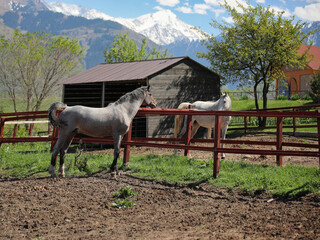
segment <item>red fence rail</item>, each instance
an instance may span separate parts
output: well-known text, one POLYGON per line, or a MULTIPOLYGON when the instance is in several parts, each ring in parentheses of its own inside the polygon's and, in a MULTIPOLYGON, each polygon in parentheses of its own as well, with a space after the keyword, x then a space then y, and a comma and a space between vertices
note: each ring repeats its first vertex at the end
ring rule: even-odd
MULTIPOLYGON (((320 110, 320 104, 307 104, 309 105, 295 106, 277 108, 273 108, 263 109, 257 110, 262 112, 267 111, 285 111, 300 112, 320 110)), ((248 117, 244 116, 244 122, 243 120, 244 126, 242 127, 235 127, 233 126, 229 127, 229 130, 244 130, 245 135, 249 130, 275 129, 278 127, 276 126, 268 126, 264 127, 254 126, 248 126, 248 117)), ((317 125, 316 124, 312 125, 308 124, 300 125, 297 124, 296 117, 292 117, 292 125, 283 126, 283 128, 292 128, 293 130, 293 136, 295 136, 297 131, 297 129, 308 128, 317 127, 317 125)), ((250 116, 249 116, 250 119, 252 117, 250 116)))
MULTIPOLYGON (((141 108, 136 116, 157 116, 188 115, 188 124, 187 133, 185 138, 132 138, 131 134, 132 126, 121 144, 125 147, 123 162, 125 163, 129 162, 130 152, 130 146, 142 146, 162 148, 166 148, 181 149, 185 150, 185 156, 191 150, 209 151, 213 153, 214 162, 213 171, 213 176, 216 177, 219 175, 219 168, 220 154, 223 153, 263 155, 275 155, 278 166, 282 166, 282 156, 311 156, 319 158, 319 168, 320 166, 320 110, 309 112, 260 111, 196 111, 185 109, 155 109, 141 108), (263 142, 243 140, 220 140, 221 118, 222 116, 255 117, 273 117, 277 118, 277 133, 276 141, 270 142, 263 142), (283 118, 315 118, 317 123, 317 134, 318 132, 317 144, 295 143, 283 142, 283 118), (215 123, 215 134, 214 139, 190 139, 191 127, 191 121, 192 115, 214 115, 216 120, 215 123), (274 147, 277 149, 258 149, 252 148, 248 149, 234 148, 229 148, 221 147, 222 142, 224 144, 243 144, 252 146, 257 145, 261 145, 274 147), (213 146, 203 146, 191 145, 191 143, 198 143, 200 142, 211 143, 213 146), (315 150, 292 150, 284 149, 284 147, 294 147, 315 150)), ((51 136, 39 137, 3 137, 5 123, 12 121, 32 119, 39 119, 48 118, 46 110, 40 112, 29 112, 5 114, 0 114, 0 144, 5 143, 30 142, 51 142, 52 146, 57 141, 58 133, 55 127, 51 136)), ((82 142, 114 144, 112 138, 82 138, 82 142)), ((79 142, 80 138, 75 138, 73 142, 79 142)))

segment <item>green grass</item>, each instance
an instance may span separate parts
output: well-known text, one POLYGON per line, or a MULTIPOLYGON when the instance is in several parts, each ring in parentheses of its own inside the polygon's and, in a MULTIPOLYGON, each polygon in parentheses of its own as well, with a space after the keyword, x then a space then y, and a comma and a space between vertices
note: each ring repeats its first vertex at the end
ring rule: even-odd
MULTIPOLYGON (((268 108, 277 108, 286 107, 299 106, 308 104, 312 104, 312 101, 310 100, 294 100, 296 101, 290 100, 268 100, 267 105, 268 108)), ((240 100, 236 101, 232 101, 232 106, 231 110, 233 111, 237 111, 254 110, 256 109, 255 105, 254 100, 240 100)), ((262 100, 259 100, 259 107, 261 110, 262 106, 262 100)))
MULTIPOLYGON (((127 173, 140 178, 165 182, 171 184, 197 184, 205 182, 212 184, 218 187, 224 187, 232 189, 237 189, 250 194, 265 193, 278 197, 289 198, 294 198, 311 193, 318 195, 320 194, 320 173, 319 168, 295 166, 289 165, 282 167, 271 166, 231 161, 220 161, 220 176, 214 180, 212 176, 213 168, 213 164, 212 160, 206 161, 201 161, 180 156, 171 155, 169 156, 158 156, 150 154, 141 156, 131 156, 128 166, 124 169, 127 173)), ((4 177, 21 178, 32 176, 49 177, 47 170, 50 164, 51 153, 49 151, 50 143, 33 144, 26 143, 13 146, 10 144, 3 144, 0 153, 0 175, 4 177)), ((66 176, 81 175, 88 175, 109 169, 113 159, 112 155, 93 154, 89 153, 81 155, 79 161, 85 162, 81 169, 74 164, 75 154, 68 153, 66 159, 66 176)), ((122 159, 118 159, 118 167, 121 167, 122 159)), ((119 201, 117 204, 122 205, 119 201)))
MULTIPOLYGON (((0 112, 9 113, 14 112, 14 109, 13 104, 9 97, 8 98, 7 94, 2 94, 4 95, 0 96, 0 112)), ((54 96, 50 96, 44 100, 39 110, 42 111, 48 110, 49 106, 54 102, 59 101, 61 101, 60 91, 59 94, 55 94, 54 96)), ((25 99, 19 98, 18 96, 17 101, 17 106, 18 112, 24 112, 26 108, 26 103, 25 99)))
MULTIPOLYGON (((312 104, 312 101, 308 100, 268 100, 268 108, 276 108, 298 106, 312 104)), ((254 100, 240 100, 232 102, 232 111, 239 111, 256 110, 254 100)), ((234 127, 244 127, 244 122, 243 117, 233 117, 229 126, 230 128, 228 132, 232 134, 238 132, 242 134, 243 130, 230 130, 234 127)), ((316 119, 308 119, 296 118, 296 122, 297 126, 302 125, 316 125, 316 119)), ((249 117, 248 120, 248 127, 254 127, 258 126, 258 117, 249 117)), ((297 128, 296 131, 299 132, 317 132, 317 128, 314 127, 310 128, 297 128)), ((284 126, 293 126, 293 118, 284 118, 283 120, 284 126)), ((267 126, 276 126, 276 122, 275 118, 267 118, 267 126)), ((258 130, 264 132, 276 132, 276 128, 270 129, 258 130)), ((293 128, 283 128, 283 132, 293 132, 293 128)), ((262 100, 259 100, 260 110, 262 107, 262 100)), ((257 131, 256 129, 252 131, 257 131)))

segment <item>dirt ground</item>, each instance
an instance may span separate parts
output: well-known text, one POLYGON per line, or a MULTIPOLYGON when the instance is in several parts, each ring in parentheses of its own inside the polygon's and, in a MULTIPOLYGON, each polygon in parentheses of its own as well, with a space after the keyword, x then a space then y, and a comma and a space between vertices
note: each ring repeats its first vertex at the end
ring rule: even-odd
MULTIPOLYGON (((106 171, 89 177, 69 177, 62 179, 40 178, 33 178, 18 180, 0 178, 0 239, 171 239, 320 239, 320 202, 318 196, 309 195, 293 200, 274 199, 269 195, 263 194, 247 195, 238 191, 219 188, 205 183, 186 186, 165 184, 158 182, 134 178, 125 173, 115 177, 106 171), (129 185, 140 194, 133 197, 136 205, 132 207, 118 209, 110 206, 116 199, 111 193, 129 185)), ((227 154, 227 160, 234 158, 254 162, 275 164, 275 159, 261 156, 233 156, 227 154)), ((166 153, 163 149, 159 150, 144 148, 133 148, 131 154, 149 153, 162 154, 166 153)), ((305 165, 318 165, 318 159, 309 159, 305 165)), ((299 164, 305 162, 303 158, 297 159, 291 157, 290 161, 299 164)), ((207 158, 202 153, 191 152, 195 157, 207 158)), ((166 150, 169 155, 173 150, 166 150)))

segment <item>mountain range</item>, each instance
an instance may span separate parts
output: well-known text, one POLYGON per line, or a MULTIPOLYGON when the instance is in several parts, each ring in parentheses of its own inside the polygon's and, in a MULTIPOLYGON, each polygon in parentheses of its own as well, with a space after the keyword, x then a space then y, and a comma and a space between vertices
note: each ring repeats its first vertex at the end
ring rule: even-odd
POLYGON ((188 56, 206 65, 205 59, 197 59, 196 52, 206 51, 204 46, 200 45, 201 35, 189 25, 178 19, 177 16, 170 11, 160 11, 152 14, 148 14, 136 19, 114 18, 96 10, 82 7, 75 5, 69 5, 62 2, 47 3, 43 0, 0 0, 0 30, 0 34, 8 34, 8 28, 17 29, 28 32, 45 31, 50 34, 60 35, 64 35, 77 38, 82 46, 87 49, 85 60, 86 68, 90 68, 104 61, 103 51, 111 45, 115 36, 121 33, 128 33, 129 37, 140 43, 143 38, 147 38, 147 43, 150 48, 155 47, 161 51, 167 50, 174 56, 188 56))
POLYGON ((94 9, 90 9, 72 4, 66 4, 60 1, 55 2, 46 3, 48 7, 51 11, 58 12, 62 13, 66 15, 78 16, 83 17, 89 19, 98 19, 109 20, 117 22, 121 24, 134 31, 142 34, 154 42, 159 45, 168 45, 173 43, 177 41, 198 41, 202 39, 202 35, 197 30, 193 29, 193 26, 187 24, 178 18, 172 11, 168 10, 160 10, 154 13, 146 14, 134 19, 122 18, 115 18, 104 13, 94 9))
MULTIPOLYGON (((185 23, 169 10, 161 10, 157 12, 144 15, 134 19, 122 18, 115 18, 97 10, 87 8, 72 4, 66 4, 60 1, 49 3, 43 0, 0 0, 0 34, 6 34, 10 33, 10 29, 17 29, 30 32, 39 31, 45 31, 50 34, 63 35, 77 38, 82 46, 88 50, 85 58, 86 68, 90 68, 104 61, 103 51, 111 45, 115 36, 120 33, 128 33, 129 37, 134 39, 139 42, 146 37, 149 48, 155 47, 160 50, 167 49, 175 56, 188 56, 205 65, 209 64, 203 59, 197 58, 196 53, 206 51, 205 47, 201 45, 202 35, 190 25, 185 23)), ((312 22, 303 30, 306 32, 313 29, 319 29, 320 22, 312 22)), ((320 46, 320 33, 318 33, 308 39, 314 42, 316 46, 320 46)))

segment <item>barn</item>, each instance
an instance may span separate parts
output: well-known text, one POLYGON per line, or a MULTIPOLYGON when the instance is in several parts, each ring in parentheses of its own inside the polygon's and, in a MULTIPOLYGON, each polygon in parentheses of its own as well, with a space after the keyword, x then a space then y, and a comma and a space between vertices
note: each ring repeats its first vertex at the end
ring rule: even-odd
POLYGON ((297 67, 285 66, 283 70, 286 78, 286 83, 283 87, 277 78, 276 83, 276 88, 279 94, 283 94, 288 96, 289 98, 294 95, 298 94, 302 97, 307 94, 310 90, 310 82, 315 74, 319 71, 320 65, 320 47, 314 46, 310 47, 306 45, 301 45, 298 54, 302 55, 309 51, 310 56, 309 57, 309 62, 306 67, 302 69, 297 67))
MULTIPOLYGON (((208 101, 218 98, 220 91, 220 76, 189 57, 176 57, 172 58, 118 63, 103 63, 81 73, 64 80, 58 83, 63 85, 63 102, 70 106, 77 105, 83 105, 93 107, 104 107, 113 102, 126 93, 131 91, 141 86, 150 85, 154 97, 158 103, 157 107, 162 108, 177 108, 180 103, 185 101, 192 102, 198 100, 208 101)), ((133 136, 140 137, 163 136, 170 136, 173 132, 173 117, 162 117, 145 118, 137 117, 133 123, 133 136)))

